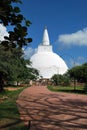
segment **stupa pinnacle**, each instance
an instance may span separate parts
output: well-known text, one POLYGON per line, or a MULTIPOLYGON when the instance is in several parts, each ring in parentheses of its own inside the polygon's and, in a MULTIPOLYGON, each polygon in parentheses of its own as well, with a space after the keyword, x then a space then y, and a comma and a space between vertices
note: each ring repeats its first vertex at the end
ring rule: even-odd
POLYGON ((50 42, 48 33, 47 28, 45 28, 43 33, 42 44, 39 45, 36 53, 32 56, 30 60, 32 63, 32 67, 38 70, 41 77, 42 76, 43 78, 47 78, 49 79, 55 74, 61 74, 61 75, 67 72, 68 68, 66 64, 62 58, 60 56, 53 52, 52 47, 52 45, 50 45, 50 42))
POLYGON ((48 34, 47 27, 45 27, 43 35, 42 44, 43 45, 50 45, 49 35, 48 34))

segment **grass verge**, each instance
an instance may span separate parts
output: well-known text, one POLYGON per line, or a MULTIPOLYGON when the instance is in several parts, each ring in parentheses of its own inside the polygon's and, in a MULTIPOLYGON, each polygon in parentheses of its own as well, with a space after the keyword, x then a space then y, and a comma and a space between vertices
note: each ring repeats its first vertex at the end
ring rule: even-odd
POLYGON ((24 88, 20 88, 20 89, 12 91, 10 91, 6 90, 1 93, 0 94, 0 130, 27 130, 27 128, 20 119, 20 117, 16 103, 17 98, 20 92, 23 91, 24 88))
POLYGON ((76 86, 76 89, 74 91, 74 87, 70 86, 48 86, 48 89, 55 92, 65 92, 70 93, 83 94, 87 94, 87 92, 85 91, 83 86, 76 86))

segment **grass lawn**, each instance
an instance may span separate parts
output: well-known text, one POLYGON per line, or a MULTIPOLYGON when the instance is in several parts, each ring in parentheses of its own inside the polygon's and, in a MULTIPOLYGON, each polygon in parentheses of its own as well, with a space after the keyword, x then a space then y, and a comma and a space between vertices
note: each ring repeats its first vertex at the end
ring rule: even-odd
POLYGON ((84 87, 82 86, 76 86, 76 90, 75 91, 73 86, 48 86, 48 89, 52 91, 59 92, 65 92, 74 93, 83 94, 87 94, 87 91, 84 91, 84 87))
POLYGON ((16 103, 17 98, 19 94, 24 88, 20 88, 20 89, 12 91, 5 90, 4 92, 0 93, 0 130, 28 130, 27 128, 20 119, 20 117, 16 103))

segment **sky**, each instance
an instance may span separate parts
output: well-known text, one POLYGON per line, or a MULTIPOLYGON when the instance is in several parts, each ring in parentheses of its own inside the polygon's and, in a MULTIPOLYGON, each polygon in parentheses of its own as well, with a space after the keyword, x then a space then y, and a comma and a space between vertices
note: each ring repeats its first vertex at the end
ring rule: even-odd
POLYGON ((34 53, 37 48, 40 43, 41 45, 43 35, 44 27, 47 26, 48 34, 49 34, 50 42, 53 47, 53 51, 62 57, 65 61, 68 66, 68 67, 72 67, 75 65, 79 65, 84 63, 87 62, 87 0, 22 0, 23 4, 21 5, 18 4, 22 11, 22 13, 26 18, 30 20, 32 24, 30 26, 28 30, 28 36, 32 38, 33 40, 33 41, 25 50, 25 57, 28 58, 34 53))

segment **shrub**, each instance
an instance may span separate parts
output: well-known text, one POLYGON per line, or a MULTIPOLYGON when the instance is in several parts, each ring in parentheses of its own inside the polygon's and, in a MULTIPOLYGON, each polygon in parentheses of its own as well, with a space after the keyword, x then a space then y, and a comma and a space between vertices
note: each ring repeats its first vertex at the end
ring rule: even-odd
POLYGON ((64 75, 54 74, 56 75, 52 76, 51 80, 53 84, 57 86, 57 85, 66 86, 70 85, 70 79, 68 75, 64 75))

